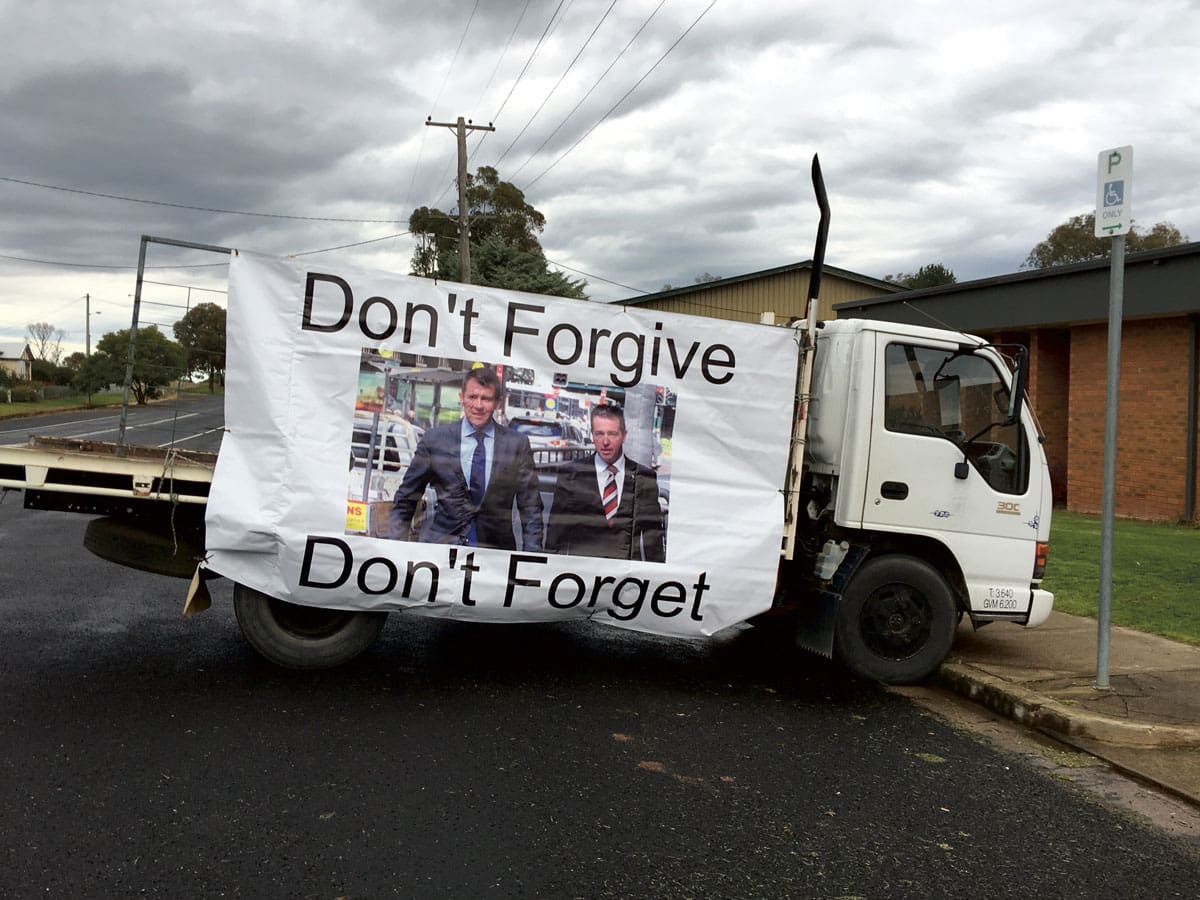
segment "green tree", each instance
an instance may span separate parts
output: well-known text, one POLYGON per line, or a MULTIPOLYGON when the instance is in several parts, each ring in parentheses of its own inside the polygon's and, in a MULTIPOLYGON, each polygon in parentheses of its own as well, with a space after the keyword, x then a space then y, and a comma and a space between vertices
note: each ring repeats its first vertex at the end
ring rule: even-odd
POLYGON ((47 359, 34 359, 31 368, 32 381, 44 383, 42 384, 65 385, 71 384, 74 373, 70 368, 58 365, 47 359))
POLYGON ((84 352, 80 351, 76 351, 66 356, 62 361, 62 365, 73 372, 78 372, 83 365, 87 358, 84 352))
MULTIPOLYGON (((1097 238, 1094 233, 1095 222, 1094 213, 1086 213, 1069 219, 1052 230, 1047 237, 1032 249, 1023 264, 1023 268, 1038 269, 1108 258, 1111 251, 1111 237, 1097 238)), ((1126 252, 1136 252, 1163 248, 1180 244, 1189 240, 1171 222, 1159 222, 1147 232, 1139 231, 1136 225, 1132 225, 1126 239, 1126 252)))
MULTIPOLYGON (((500 180, 496 168, 483 166, 470 179, 466 192, 472 255, 472 281, 477 284, 581 298, 586 282, 571 279, 549 270, 538 236, 545 228, 545 216, 527 202, 522 191, 510 182, 500 180)), ((418 241, 411 262, 412 274, 461 281, 458 215, 431 207, 420 207, 411 214, 408 226, 418 241)))
POLYGON ((124 383, 124 362, 97 351, 89 357, 85 357, 73 375, 71 384, 74 389, 89 396, 102 391, 110 385, 124 383))
MULTIPOLYGON (((478 244, 472 244, 473 283, 533 293, 586 300, 586 282, 570 278, 559 272, 551 270, 540 250, 533 252, 522 251, 505 242, 500 235, 491 235, 478 244)), ((456 252, 447 255, 440 267, 440 277, 453 281, 461 280, 461 264, 456 252)))
POLYGON ((225 366, 226 330, 226 309, 207 301, 191 309, 172 327, 176 338, 187 353, 186 364, 189 373, 201 373, 207 376, 210 392, 214 392, 217 379, 223 378, 225 366))
POLYGON ((31 380, 37 382, 45 384, 54 383, 54 372, 55 366, 53 362, 44 358, 40 357, 33 359, 30 369, 31 380))
POLYGON ((952 270, 939 263, 930 263, 920 268, 914 273, 899 273, 885 276, 885 280, 912 289, 926 288, 957 283, 957 279, 952 270))
POLYGON ((496 168, 485 166, 478 168, 476 176, 468 176, 467 199, 472 238, 481 241, 492 235, 499 236, 504 242, 522 251, 530 252, 542 249, 537 236, 544 230, 545 216, 527 202, 522 191, 510 182, 500 181, 496 168))
MULTIPOLYGON (((187 373, 187 354, 183 347, 163 334, 153 325, 138 329, 131 385, 131 390, 139 406, 161 395, 163 387, 187 373)), ((76 381, 95 376, 104 378, 101 386, 124 381, 127 363, 130 333, 128 328, 103 335, 97 344, 94 352, 81 369, 76 381)))

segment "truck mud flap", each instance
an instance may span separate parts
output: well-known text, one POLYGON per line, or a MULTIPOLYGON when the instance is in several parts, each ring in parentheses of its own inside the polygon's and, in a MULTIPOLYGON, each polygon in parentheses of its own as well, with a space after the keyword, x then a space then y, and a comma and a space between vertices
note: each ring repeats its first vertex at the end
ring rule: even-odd
POLYGON ((867 556, 869 548, 864 545, 856 544, 851 546, 825 590, 818 592, 812 602, 801 605, 798 615, 795 641, 797 646, 830 659, 833 655, 835 629, 840 608, 842 592, 867 556))
POLYGON ((814 602, 804 605, 798 614, 795 641, 797 646, 830 659, 833 655, 834 634, 841 595, 822 590, 817 596, 814 602))

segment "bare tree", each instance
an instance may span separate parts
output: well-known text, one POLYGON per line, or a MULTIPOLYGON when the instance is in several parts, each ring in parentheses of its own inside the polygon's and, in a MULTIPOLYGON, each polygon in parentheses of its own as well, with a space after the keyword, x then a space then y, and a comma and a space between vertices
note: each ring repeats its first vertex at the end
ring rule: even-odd
POLYGON ((47 322, 35 322, 27 325, 27 330, 32 348, 37 358, 43 360, 48 361, 55 365, 59 363, 62 353, 61 342, 65 335, 64 331, 47 322))

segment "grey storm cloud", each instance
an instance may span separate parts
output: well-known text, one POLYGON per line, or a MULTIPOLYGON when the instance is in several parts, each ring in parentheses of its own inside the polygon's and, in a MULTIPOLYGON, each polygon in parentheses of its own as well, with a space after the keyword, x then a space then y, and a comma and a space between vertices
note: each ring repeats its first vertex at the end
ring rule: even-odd
POLYGON ((126 264, 146 233, 283 254, 354 245, 313 258, 406 270, 412 245, 401 234, 414 206, 454 207, 455 137, 424 119, 494 121, 497 132, 469 140, 470 169, 496 164, 548 218, 542 241, 551 260, 593 273, 591 293, 604 301, 631 293, 602 279, 651 291, 708 272, 729 276, 808 258, 817 218, 807 167, 819 151, 834 211, 828 262, 875 277, 940 261, 965 279, 1015 271, 1031 247, 1058 223, 1089 208, 1097 152, 1126 142, 1137 145, 1135 216, 1148 225, 1165 218, 1200 238, 1200 193, 1192 165, 1199 108, 1189 80, 1200 31, 1200 11, 1187 2, 1144 5, 1133 18, 1116 0, 1014 1, 999 7, 947 3, 893 10, 859 0, 833 5, 695 0, 626 0, 609 10, 610 0, 417 3, 358 0, 337 5, 180 3, 167 10, 116 0, 107 4, 8 5, 0 71, 0 177, 173 204, 268 214, 259 217, 135 203, 1 181, 0 336, 24 327, 42 277, 57 290, 74 271, 80 296, 89 289, 87 264, 126 264), (71 270, 26 263, 12 257, 75 262, 71 270), (303 221, 275 215, 379 221, 303 221))

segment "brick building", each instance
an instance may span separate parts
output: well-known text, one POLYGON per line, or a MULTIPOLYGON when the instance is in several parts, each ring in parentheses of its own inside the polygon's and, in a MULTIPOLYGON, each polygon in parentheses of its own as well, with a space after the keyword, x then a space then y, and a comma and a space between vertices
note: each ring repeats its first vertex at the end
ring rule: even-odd
MULTIPOLYGON (((941 287, 833 304, 836 314, 926 325, 934 323, 987 337, 993 341, 1022 343, 1030 347, 1031 363, 1029 394, 1044 432, 1056 500, 1072 511, 1100 512, 1105 416, 1110 265, 1107 260, 1026 272, 941 287)), ((1200 338, 1200 242, 1126 256, 1124 278, 1115 513, 1121 517, 1197 522, 1197 465, 1200 338)))

